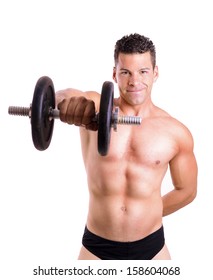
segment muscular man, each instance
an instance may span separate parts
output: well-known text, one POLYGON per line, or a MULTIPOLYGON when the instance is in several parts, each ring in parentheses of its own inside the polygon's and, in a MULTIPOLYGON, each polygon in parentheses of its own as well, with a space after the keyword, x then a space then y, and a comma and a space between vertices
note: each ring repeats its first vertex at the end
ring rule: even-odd
POLYGON ((97 125, 91 120, 99 110, 100 94, 92 91, 87 92, 71 89, 60 91, 56 94, 58 106, 60 113, 60 119, 64 122, 81 126, 80 130, 83 158, 87 175, 90 199, 87 219, 80 252, 79 259, 116 259, 120 260, 129 259, 170 259, 170 254, 165 244, 162 217, 178 210, 193 201, 196 196, 197 182, 197 165, 193 150, 193 139, 191 133, 182 123, 175 119, 166 112, 153 104, 151 97, 152 86, 158 77, 155 47, 150 39, 138 34, 131 34, 116 41, 114 56, 113 80, 118 86, 120 97, 114 100, 114 105, 119 107, 120 114, 142 116, 142 122, 141 126, 119 126, 119 132, 111 134, 110 148, 107 156, 99 156, 97 149, 97 125), (169 166, 174 189, 161 197, 161 183, 169 166))

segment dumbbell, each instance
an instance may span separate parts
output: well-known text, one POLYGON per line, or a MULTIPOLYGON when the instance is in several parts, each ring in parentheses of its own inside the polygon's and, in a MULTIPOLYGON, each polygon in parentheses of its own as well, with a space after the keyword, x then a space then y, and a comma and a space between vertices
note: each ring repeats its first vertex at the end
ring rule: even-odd
MULTIPOLYGON (((48 76, 41 76, 38 80, 35 86, 32 103, 27 107, 9 106, 8 111, 9 115, 28 116, 31 120, 31 130, 33 143, 36 149, 43 151, 49 147, 53 132, 54 124, 54 120, 59 118, 60 111, 55 108, 55 92, 53 82, 48 76)), ((102 86, 100 105, 100 111, 96 115, 93 121, 97 122, 98 126, 98 153, 103 156, 107 155, 110 143, 111 127, 117 132, 117 125, 120 124, 141 125, 141 117, 133 116, 119 116, 119 110, 117 106, 113 112, 114 87, 113 82, 105 81, 102 86)))

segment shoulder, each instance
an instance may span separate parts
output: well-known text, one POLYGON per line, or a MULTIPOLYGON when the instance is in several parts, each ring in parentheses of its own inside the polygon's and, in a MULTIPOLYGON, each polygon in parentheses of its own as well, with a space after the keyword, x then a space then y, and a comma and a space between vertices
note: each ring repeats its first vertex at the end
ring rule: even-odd
POLYGON ((153 113, 153 117, 159 120, 160 121, 164 122, 167 127, 168 125, 168 129, 169 128, 177 129, 179 132, 182 131, 190 134, 190 132, 186 125, 182 122, 164 110, 157 107, 154 114, 153 113))
POLYGON ((175 118, 165 111, 159 108, 157 108, 153 121, 156 121, 163 131, 166 131, 177 143, 179 147, 187 147, 192 150, 194 143, 193 137, 190 130, 184 123, 179 120, 175 118))
POLYGON ((165 127, 171 136, 174 140, 177 145, 179 152, 184 151, 192 151, 194 147, 194 140, 191 132, 189 128, 182 122, 171 116, 167 116, 162 118, 162 122, 164 123, 165 127))

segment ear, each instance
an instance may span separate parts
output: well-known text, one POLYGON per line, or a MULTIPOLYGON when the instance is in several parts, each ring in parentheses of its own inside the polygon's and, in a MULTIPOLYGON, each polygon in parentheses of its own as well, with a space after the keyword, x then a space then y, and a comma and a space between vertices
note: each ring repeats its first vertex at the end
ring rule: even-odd
POLYGON ((112 75, 113 80, 117 83, 116 74, 116 67, 113 67, 113 77, 112 75))
POLYGON ((158 80, 159 74, 158 66, 155 66, 154 71, 154 82, 156 82, 157 78, 158 80))

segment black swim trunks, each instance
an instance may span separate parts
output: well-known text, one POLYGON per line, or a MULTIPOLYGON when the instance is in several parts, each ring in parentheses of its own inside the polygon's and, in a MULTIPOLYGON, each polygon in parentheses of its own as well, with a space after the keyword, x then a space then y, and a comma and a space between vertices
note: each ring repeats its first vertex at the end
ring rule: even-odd
POLYGON ((121 242, 109 240, 96 235, 89 231, 86 226, 85 229, 82 241, 83 246, 94 255, 103 260, 151 260, 163 247, 165 243, 164 233, 163 226, 161 228, 144 238, 143 239, 131 242, 121 242))

